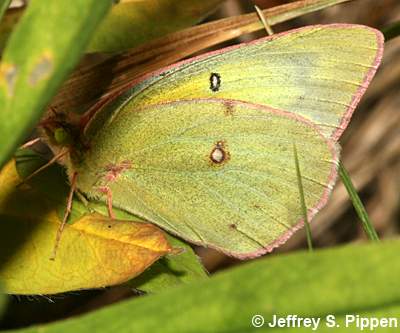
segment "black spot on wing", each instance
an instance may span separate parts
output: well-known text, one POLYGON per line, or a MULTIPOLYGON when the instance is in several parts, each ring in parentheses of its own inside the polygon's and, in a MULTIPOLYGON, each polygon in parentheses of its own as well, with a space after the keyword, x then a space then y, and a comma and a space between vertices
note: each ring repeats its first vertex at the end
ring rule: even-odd
POLYGON ((209 156, 210 161, 212 165, 221 165, 228 161, 230 157, 230 154, 226 146, 225 141, 218 141, 214 146, 209 156))
POLYGON ((210 90, 214 92, 220 91, 219 90, 221 86, 221 78, 220 74, 216 73, 211 73, 209 80, 210 82, 210 90))

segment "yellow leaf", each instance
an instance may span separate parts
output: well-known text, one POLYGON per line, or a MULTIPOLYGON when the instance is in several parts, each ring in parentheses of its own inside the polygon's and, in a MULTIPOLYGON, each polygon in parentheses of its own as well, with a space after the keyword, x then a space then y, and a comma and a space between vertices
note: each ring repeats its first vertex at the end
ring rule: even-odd
POLYGON ((97 213, 87 214, 65 228, 61 240, 55 261, 50 259, 60 221, 56 207, 40 195, 37 191, 27 184, 17 187, 16 185, 21 181, 17 173, 14 160, 4 167, 0 174, 0 240, 2 247, 0 254, 0 278, 7 293, 22 294, 51 294, 80 289, 98 288, 122 283, 138 275, 158 259, 172 250, 162 231, 150 224, 113 220, 97 213))

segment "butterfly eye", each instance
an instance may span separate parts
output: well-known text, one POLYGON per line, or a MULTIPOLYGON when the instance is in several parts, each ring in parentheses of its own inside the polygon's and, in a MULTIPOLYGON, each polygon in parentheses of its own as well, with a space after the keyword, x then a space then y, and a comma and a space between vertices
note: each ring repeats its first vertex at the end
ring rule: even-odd
POLYGON ((69 134, 64 128, 60 127, 58 128, 56 128, 54 132, 54 140, 59 144, 65 144, 69 142, 70 142, 70 136, 69 134))

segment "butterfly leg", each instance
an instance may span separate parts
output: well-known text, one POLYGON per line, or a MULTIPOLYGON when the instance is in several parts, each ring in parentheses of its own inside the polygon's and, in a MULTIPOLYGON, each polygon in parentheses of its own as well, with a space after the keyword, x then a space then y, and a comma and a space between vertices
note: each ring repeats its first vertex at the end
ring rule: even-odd
POLYGON ((101 192, 106 195, 106 202, 109 216, 111 219, 115 219, 115 216, 113 212, 112 205, 112 193, 111 189, 107 186, 103 186, 99 188, 100 192, 101 192))
POLYGON ((85 207, 88 207, 89 206, 89 202, 83 193, 79 191, 79 190, 78 188, 75 192, 76 195, 78 199, 82 202, 85 207))
POLYGON ((56 255, 59 244, 61 239, 62 233, 69 216, 71 212, 72 207, 73 195, 76 189, 77 175, 79 175, 75 172, 72 177, 71 182, 71 186, 69 194, 67 200, 67 204, 62 223, 57 231, 55 243, 53 250, 52 257, 51 255, 50 260, 55 260, 56 255))
POLYGON ((107 205, 109 217, 112 219, 115 219, 115 216, 113 212, 112 205, 112 192, 110 188, 107 188, 107 205))

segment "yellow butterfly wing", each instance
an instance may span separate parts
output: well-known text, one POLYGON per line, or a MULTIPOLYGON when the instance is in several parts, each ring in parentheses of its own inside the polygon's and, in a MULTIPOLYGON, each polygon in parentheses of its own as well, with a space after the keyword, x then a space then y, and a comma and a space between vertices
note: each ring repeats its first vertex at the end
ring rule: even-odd
POLYGON ((200 99, 147 106, 141 109, 125 107, 119 109, 109 108, 110 113, 98 131, 94 132, 90 138, 90 148, 74 167, 78 174, 78 188, 92 198, 105 200, 105 188, 111 191, 114 205, 146 219, 191 242, 212 247, 240 258, 252 257, 270 250, 287 239, 292 233, 302 225, 302 215, 293 149, 295 142, 298 152, 309 219, 325 204, 336 178, 338 152, 334 142, 325 138, 316 126, 302 117, 263 106, 230 100, 200 99))
POLYGON ((177 100, 199 98, 217 98, 232 99, 261 104, 299 114, 321 127, 322 132, 328 137, 338 138, 346 127, 352 113, 377 69, 383 53, 383 36, 378 30, 359 25, 333 24, 305 27, 210 53, 170 66, 132 83, 132 88, 125 94, 126 104, 135 108, 177 100))
POLYGON ((192 242, 216 248, 241 258, 255 256, 270 250, 288 238, 303 222, 292 145, 297 144, 309 219, 325 204, 336 177, 338 150, 335 143, 347 124, 355 107, 373 76, 382 57, 383 37, 378 31, 362 26, 337 24, 324 26, 311 26, 210 53, 170 66, 132 83, 132 88, 97 112, 86 128, 84 133, 90 148, 70 168, 79 172, 77 187, 92 198, 106 200, 105 189, 112 193, 113 204, 150 221, 192 242))

